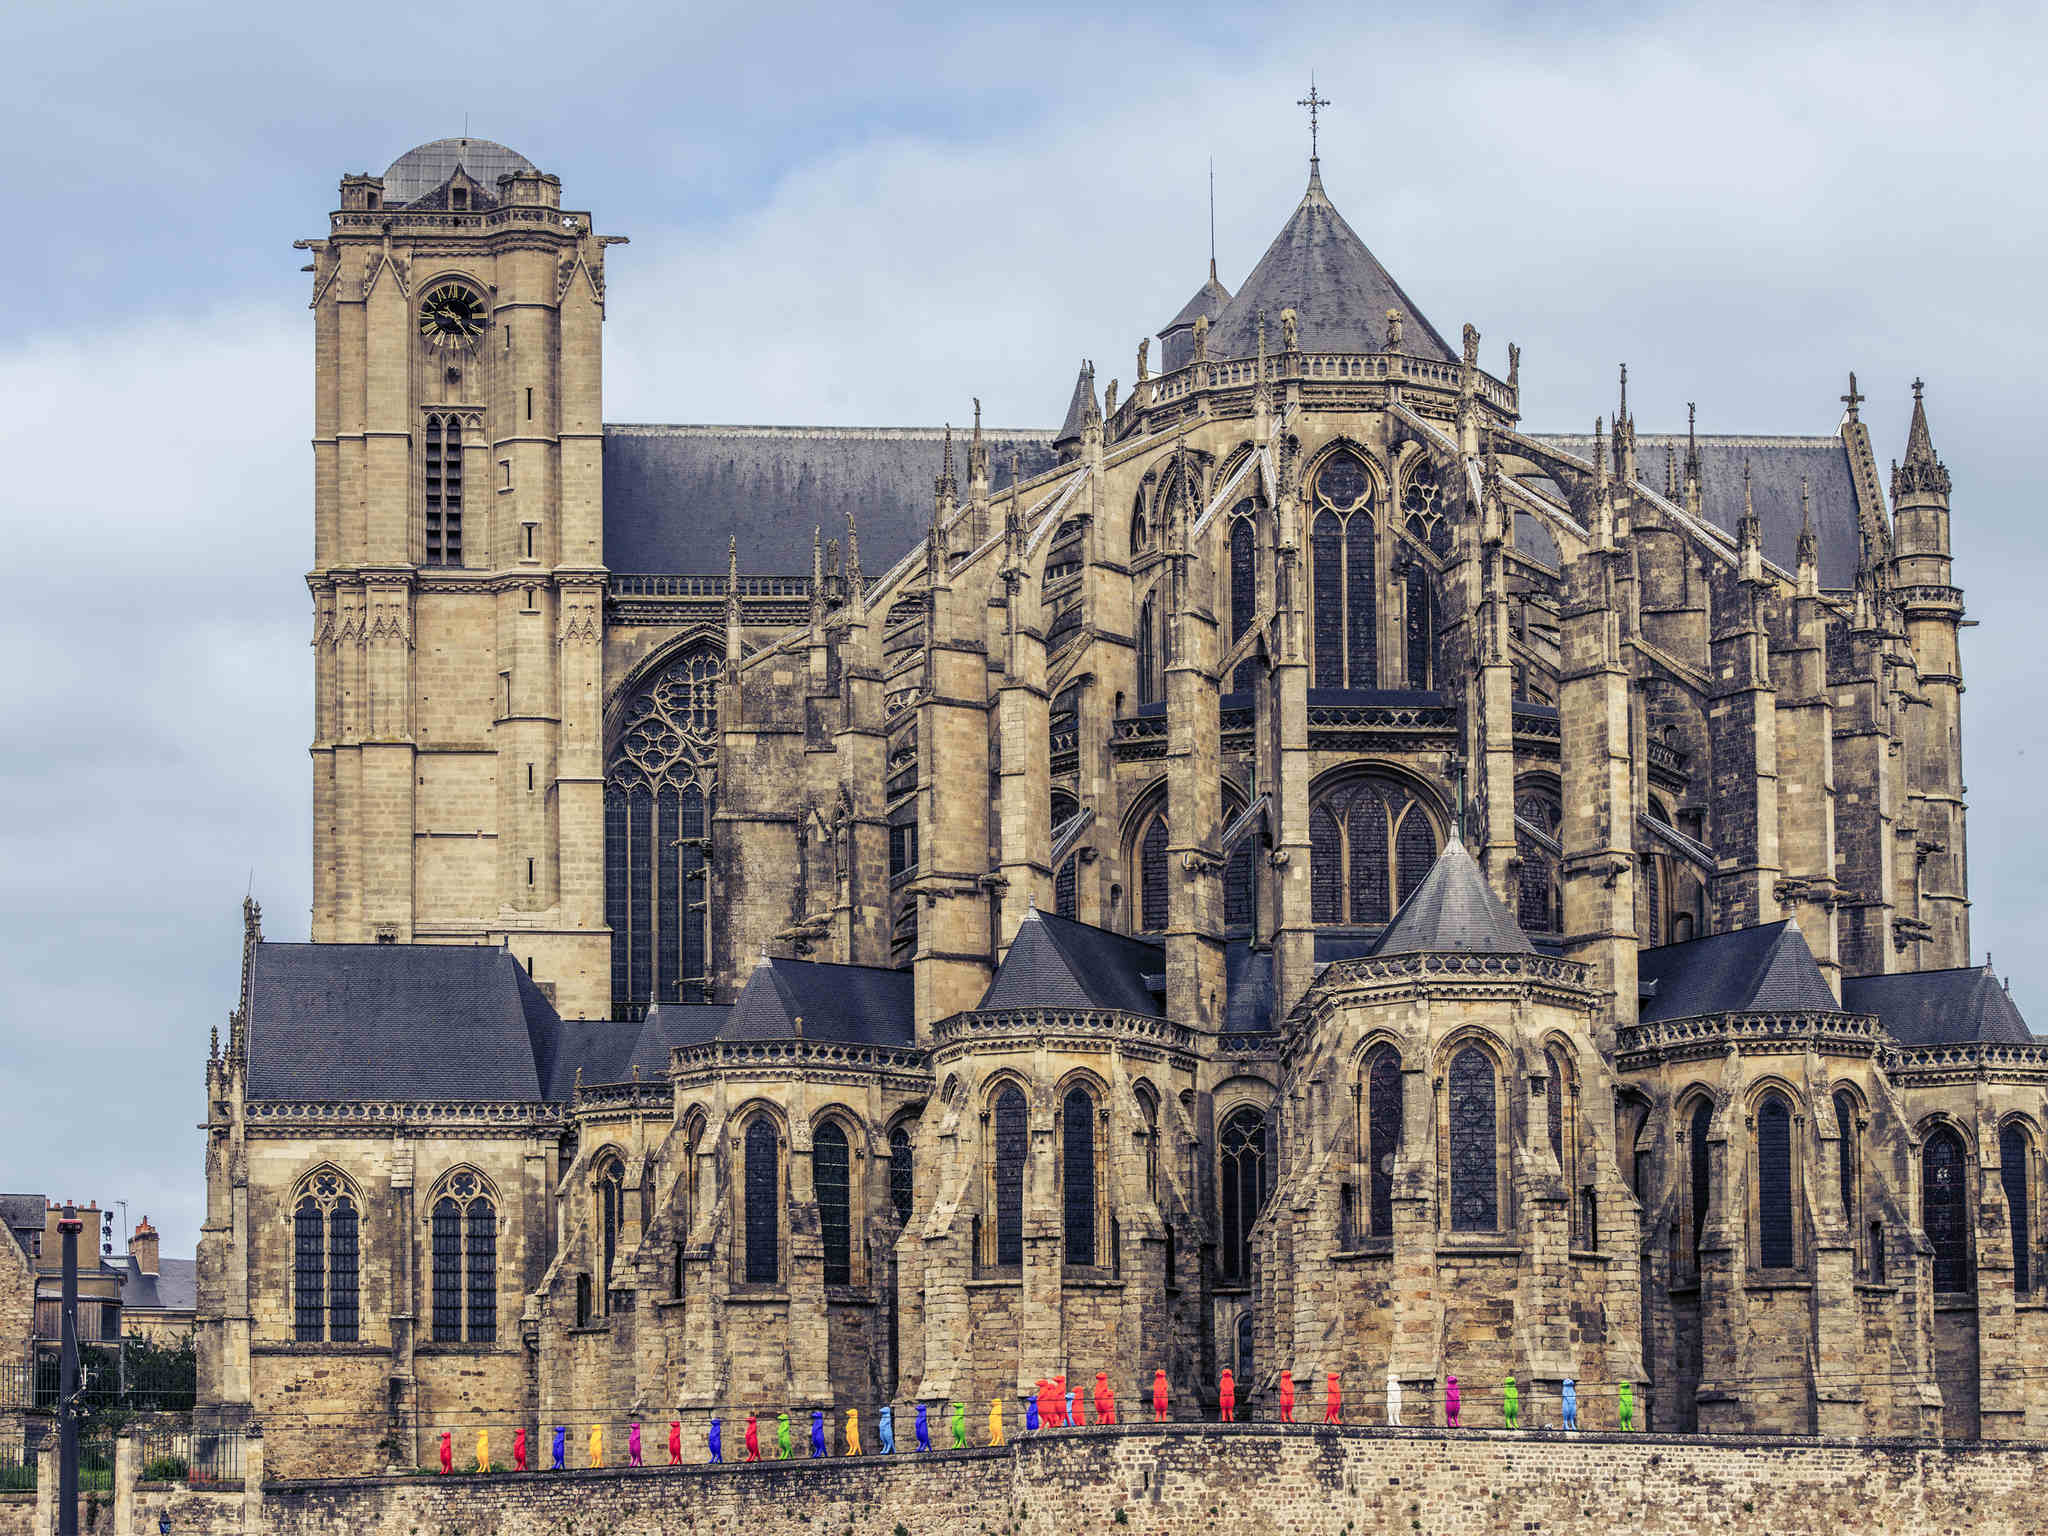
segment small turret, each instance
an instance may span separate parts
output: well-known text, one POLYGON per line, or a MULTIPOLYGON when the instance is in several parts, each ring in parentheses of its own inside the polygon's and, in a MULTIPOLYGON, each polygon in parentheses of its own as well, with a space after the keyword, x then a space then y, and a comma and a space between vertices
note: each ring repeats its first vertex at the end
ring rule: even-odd
POLYGON ((1799 595, 1809 597, 1817 595, 1818 538, 1813 526, 1809 483, 1802 475, 1800 487, 1802 523, 1797 545, 1797 584, 1799 595))
POLYGON ((1688 513, 1695 518, 1703 517, 1703 475, 1696 434, 1696 403, 1688 402, 1688 443, 1684 466, 1684 504, 1688 513))
POLYGON ((1078 372, 1075 386, 1062 426, 1052 445, 1061 462, 1070 462, 1079 457, 1083 436, 1091 416, 1100 417, 1095 395, 1093 362, 1084 359, 1078 372))

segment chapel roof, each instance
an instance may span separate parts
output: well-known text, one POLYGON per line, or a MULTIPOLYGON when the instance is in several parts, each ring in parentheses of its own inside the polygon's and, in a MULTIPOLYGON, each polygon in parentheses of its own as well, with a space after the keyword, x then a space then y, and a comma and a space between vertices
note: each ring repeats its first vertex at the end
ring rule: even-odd
POLYGON ((1722 1013, 1845 1012, 1823 976, 1795 922, 1783 920, 1638 952, 1641 1023, 1722 1013))
POLYGON ((1035 1008, 1110 1009, 1153 1016, 1164 1014, 1159 991, 1165 969, 1164 950, 1157 944, 1033 909, 1028 913, 979 1006, 987 1011, 1035 1008))
POLYGON ((720 1023, 716 1038, 727 1040, 803 1039, 901 1048, 914 1045, 913 974, 908 970, 762 957, 749 976, 727 1018, 720 1023))
POLYGON ((499 176, 536 169, 524 156, 504 145, 485 139, 463 137, 439 140, 420 145, 400 156, 383 174, 383 198, 389 207, 413 202, 442 187, 459 168, 495 197, 499 176))
POLYGON ((1387 311, 1398 311, 1404 322, 1403 352, 1451 363, 1459 358, 1339 213, 1326 192, 1313 162, 1308 187, 1294 212, 1212 327, 1207 350, 1221 359, 1255 354, 1260 313, 1264 314, 1275 347, 1281 310, 1292 307, 1298 315, 1300 348, 1310 352, 1374 353, 1384 349, 1387 311))
POLYGON ((1874 1014, 1898 1043, 1911 1046, 1968 1042, 2035 1044, 2035 1038, 2011 998, 1988 965, 1844 978, 1844 1005, 1853 1012, 1874 1014))
POLYGON ((1369 953, 1375 956, 1420 953, 1534 954, 1536 950, 1507 907, 1494 893, 1476 862, 1458 838, 1450 838, 1427 876, 1402 905, 1369 953))
POLYGON ((1193 326, 1196 320, 1205 316, 1213 323, 1232 299, 1231 292, 1220 282, 1213 259, 1206 280, 1175 316, 1157 333, 1164 338, 1182 329, 1193 326))

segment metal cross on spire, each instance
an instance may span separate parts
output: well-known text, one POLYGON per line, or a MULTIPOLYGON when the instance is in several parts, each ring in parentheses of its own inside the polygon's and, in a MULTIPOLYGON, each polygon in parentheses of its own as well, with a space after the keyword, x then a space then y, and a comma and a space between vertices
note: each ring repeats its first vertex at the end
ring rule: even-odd
POLYGON ((1319 112, 1321 107, 1332 104, 1331 99, 1319 93, 1312 73, 1311 89, 1307 96, 1298 100, 1297 105, 1308 108, 1311 120, 1312 161, 1319 159, 1319 112))

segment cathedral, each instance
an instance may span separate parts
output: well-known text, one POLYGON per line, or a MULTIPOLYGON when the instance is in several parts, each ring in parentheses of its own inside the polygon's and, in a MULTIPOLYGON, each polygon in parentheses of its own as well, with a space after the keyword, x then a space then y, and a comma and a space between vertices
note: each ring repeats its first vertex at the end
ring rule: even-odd
POLYGON ((465 137, 342 178, 327 232, 306 241, 312 317, 312 942, 268 943, 248 905, 239 1003, 210 1051, 199 1323, 202 1413, 264 1428, 274 1472, 423 1465, 442 1430, 602 1424, 1011 1398, 1058 1373, 1137 1403, 1163 1368, 1178 1415, 1209 1414, 1224 1366, 1253 1414, 1270 1414, 1282 1372, 1374 1402, 1387 1379, 1426 1405, 1457 1375, 1470 1408, 1511 1371, 1534 1406, 1575 1380, 1586 1427, 1611 1427, 1622 1382, 1650 1430, 2048 1439, 2042 1185, 2048 1053, 1971 950, 1949 480, 1916 381, 1910 434, 1886 473, 1850 386, 1829 436, 1638 435, 1626 385, 1589 435, 1524 429, 1517 348, 1434 326, 1337 209, 1314 156, 1298 204, 1234 293, 1215 270, 1166 273, 1126 385, 1084 363, 1055 430, 873 429, 607 424, 601 386, 610 236, 520 153, 465 137))

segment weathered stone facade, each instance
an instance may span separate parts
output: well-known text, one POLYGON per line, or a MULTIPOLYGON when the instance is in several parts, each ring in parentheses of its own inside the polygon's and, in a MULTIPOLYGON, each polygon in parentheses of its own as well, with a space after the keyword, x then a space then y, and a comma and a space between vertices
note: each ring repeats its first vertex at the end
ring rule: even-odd
POLYGON ((606 245, 548 177, 502 146, 443 140, 343 189, 315 256, 315 945, 251 945, 240 1012, 210 1065, 209 1217, 201 1250, 202 1387, 211 1412, 270 1425, 273 1465, 418 1463, 442 1430, 530 1428, 651 1423, 780 1411, 987 1400, 1104 1372, 1127 1409, 1167 1369, 1178 1414, 1207 1412, 1224 1365, 1263 1411, 1286 1368, 1312 1404, 1328 1371, 1375 1401, 1390 1373, 1421 1404, 1458 1374, 1481 1404, 1510 1371, 1536 1395, 1631 1388, 1656 1428, 1892 1435, 2048 1434, 2022 1385, 2047 1357, 2039 1163, 2048 1057, 1970 950, 1948 481, 1919 400, 1888 502, 1853 380, 1832 437, 1639 437, 1625 397, 1589 438, 1523 431, 1517 349, 1498 376, 1438 333, 1334 209, 1317 168, 1283 233, 1233 298, 1212 273, 1122 394, 1085 366, 1057 433, 878 431, 604 426, 598 364, 606 245))

